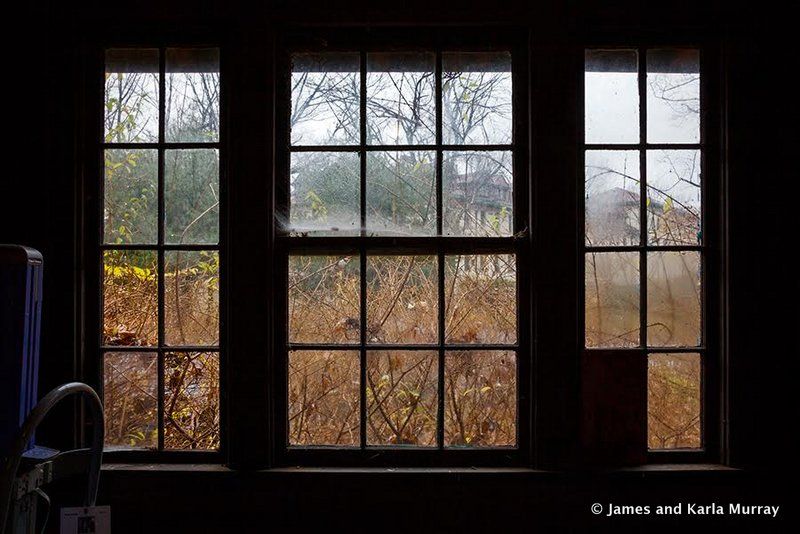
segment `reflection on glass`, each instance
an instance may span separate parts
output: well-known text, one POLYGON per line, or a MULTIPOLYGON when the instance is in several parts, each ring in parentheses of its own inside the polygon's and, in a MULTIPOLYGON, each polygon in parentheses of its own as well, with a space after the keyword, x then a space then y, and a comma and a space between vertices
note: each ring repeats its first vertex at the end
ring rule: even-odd
POLYGON ((207 345, 214 346, 219 344, 219 254, 215 251, 164 251, 164 286, 165 342, 170 345, 187 345, 194 346, 207 345))
POLYGON ((590 151, 585 152, 585 237, 587 246, 638 245, 640 241, 640 164, 638 151, 590 151))
POLYGON ((396 445, 435 446, 436 440, 438 363, 436 351, 369 351, 367 355, 367 445, 396 445))
POLYGON ((159 119, 159 64, 158 49, 107 49, 105 58, 104 141, 110 143, 158 142, 159 119))
POLYGON ((336 445, 343 446, 358 446, 360 442, 359 434, 360 424, 359 356, 357 351, 289 351, 289 369, 288 414, 289 428, 288 439, 289 445, 300 446, 336 445))
POLYGON ((165 107, 165 138, 167 142, 214 142, 219 140, 219 105, 220 101, 219 50, 214 48, 204 49, 182 49, 170 48, 166 50, 165 107))
POLYGON ((367 232, 371 235, 431 235, 435 233, 436 227, 435 152, 370 152, 367 157, 367 232))
POLYGON ((447 351, 445 358, 445 423, 444 427, 445 445, 449 447, 499 447, 516 445, 517 399, 516 354, 511 351, 482 350, 478 351, 447 351))
POLYGON ((509 53, 467 52, 449 53, 442 53, 442 71, 443 140, 445 144, 510 144, 512 140, 512 90, 511 57, 509 53))
POLYGON ((188 449, 213 450, 219 448, 219 354, 211 352, 173 352, 165 354, 164 371, 165 392, 164 397, 164 449, 188 449))
POLYGON ((359 55, 350 53, 324 53, 322 54, 297 54, 292 56, 291 97, 291 107, 290 124, 292 145, 347 145, 358 144, 360 137, 360 70, 359 55))
POLYGON ((585 255, 585 327, 587 347, 631 347, 640 345, 639 308, 640 310, 639 254, 635 252, 610 252, 604 253, 592 252, 585 255))
POLYGON ((701 261, 699 252, 683 251, 679 252, 648 252, 647 293, 647 340, 649 346, 698 346, 701 341, 701 261))
POLYGON ((367 256, 367 341, 371 343, 434 343, 437 339, 437 312, 438 308, 437 285, 438 278, 436 258, 431 256, 367 256))
POLYGON ((219 234, 219 157, 217 149, 182 149, 165 151, 164 187, 165 219, 165 241, 172 244, 217 243, 219 234))
POLYGON ((513 178, 511 152, 499 151, 490 152, 445 152, 443 164, 443 234, 451 236, 510 236, 513 228, 513 178))
POLYGON ((289 256, 289 341, 300 343, 357 343, 360 338, 360 321, 359 304, 360 286, 358 257, 348 256, 289 256))
POLYGON ((590 143, 637 143, 639 139, 639 105, 637 52, 633 50, 588 50, 585 55, 585 142, 590 143))
POLYGON ((103 227, 104 225, 104 242, 111 244, 155 244, 158 238, 157 217, 158 204, 157 189, 158 158, 156 150, 124 149, 108 149, 104 151, 105 171, 103 227))
POLYGON ((514 343, 517 339, 517 296, 515 255, 486 255, 463 255, 445 256, 445 340, 449 343, 514 343))
POLYGON ((664 353, 648 355, 648 448, 655 449, 698 448, 702 446, 701 427, 701 356, 696 353, 664 353))
POLYGON ((648 242, 652 245, 698 245, 702 242, 701 225, 702 194, 701 185, 701 150, 652 150, 647 152, 647 180, 648 242))
POLYGON ((699 51, 690 49, 659 49, 647 51, 647 138, 649 143, 696 143, 700 141, 700 84, 699 51))
POLYGON ((155 251, 130 251, 108 250, 103 253, 103 345, 134 346, 156 345, 158 341, 158 307, 157 256, 155 251))
POLYGON ((432 144, 435 140, 435 96, 434 55, 429 53, 370 53, 367 57, 367 141, 372 144, 432 144))
POLYGON ((294 234, 303 235, 351 235, 360 233, 360 176, 359 157, 357 153, 343 152, 303 152, 291 154, 291 179, 290 220, 286 230, 294 234))
POLYGON ((103 404, 105 420, 105 448, 136 448, 155 449, 158 444, 158 420, 157 416, 158 404, 157 386, 158 382, 158 358, 155 352, 112 352, 103 354, 103 404))

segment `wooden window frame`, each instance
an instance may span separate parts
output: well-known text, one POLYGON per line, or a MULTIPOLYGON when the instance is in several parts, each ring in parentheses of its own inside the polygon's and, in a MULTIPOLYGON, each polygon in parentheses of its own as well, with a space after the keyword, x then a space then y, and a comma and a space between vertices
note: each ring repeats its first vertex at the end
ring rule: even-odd
POLYGON ((580 82, 579 135, 579 253, 577 257, 579 297, 579 349, 586 356, 613 358, 617 355, 638 355, 643 361, 638 379, 643 387, 643 405, 633 406, 633 418, 637 423, 625 430, 629 435, 619 437, 636 444, 641 450, 627 451, 611 462, 628 464, 649 463, 667 464, 723 462, 727 455, 725 436, 727 424, 722 415, 727 403, 725 399, 726 391, 723 373, 727 366, 727 311, 726 226, 727 208, 725 170, 722 147, 723 135, 724 100, 721 90, 721 51, 718 45, 688 35, 685 39, 663 40, 641 37, 621 41, 593 40, 585 43, 584 50, 624 50, 637 52, 637 76, 639 107, 639 141, 635 143, 589 143, 585 142, 584 83, 580 82), (701 151, 701 223, 702 243, 698 245, 652 245, 648 243, 646 218, 640 221, 640 245, 608 246, 586 246, 585 241, 585 152, 591 150, 635 150, 639 152, 641 181, 639 217, 646 217, 646 163, 647 150, 668 150, 695 149, 701 151), (639 321, 640 333, 638 346, 627 348, 585 347, 585 255, 592 252, 631 252, 639 254, 639 321), (647 319, 647 280, 646 257, 649 252, 664 252, 685 251, 699 252, 701 259, 701 343, 695 347, 648 346, 646 329, 647 319), (701 446, 697 448, 649 449, 647 443, 648 419, 648 355, 653 354, 698 353, 701 360, 701 446), (657 49, 673 50, 690 49, 699 51, 700 91, 700 137, 697 143, 651 143, 647 141, 647 51, 657 49))
MULTIPOLYGON (((538 40, 530 28, 476 27, 347 28, 295 27, 220 35, 209 28, 157 28, 102 31, 86 36, 82 46, 81 111, 76 129, 80 155, 75 206, 78 239, 76 375, 101 391, 101 264, 96 260, 100 249, 103 170, 101 116, 96 111, 103 100, 103 51, 107 48, 215 47, 220 49, 221 94, 220 111, 220 260, 221 264, 220 355, 220 450, 215 452, 177 451, 115 451, 104 454, 109 462, 224 463, 239 470, 297 465, 312 466, 403 467, 516 466, 567 470, 583 464, 580 440, 583 338, 583 61, 585 48, 700 47, 704 112, 704 232, 708 245, 705 270, 707 355, 704 368, 704 450, 647 452, 641 462, 725 462, 727 458, 727 274, 726 225, 724 57, 718 42, 705 42, 694 32, 674 32, 667 41, 644 32, 620 40, 617 32, 586 33, 562 41, 538 40), (285 301, 279 257, 281 246, 274 215, 282 169, 287 168, 286 131, 288 52, 324 49, 327 42, 348 50, 442 49, 461 50, 494 48, 512 51, 514 76, 515 216, 527 222, 528 231, 519 244, 518 290, 522 296, 518 310, 519 346, 525 349, 530 362, 519 373, 518 449, 514 450, 402 451, 372 456, 359 451, 296 452, 287 449, 281 423, 285 406, 284 347, 278 333, 287 325, 276 316, 285 301)), ((74 440, 80 444, 92 431, 78 409, 74 440)))
POLYGON ((509 237, 450 237, 439 234, 431 237, 371 237, 367 236, 337 237, 292 236, 281 232, 275 222, 274 335, 272 375, 274 381, 273 442, 276 464, 282 465, 379 466, 517 466, 527 464, 530 451, 530 411, 527 403, 531 397, 530 369, 532 362, 532 344, 529 330, 521 319, 530 305, 529 278, 517 275, 517 342, 511 345, 497 344, 459 345, 445 342, 443 302, 439 307, 439 342, 424 348, 438 352, 438 447, 396 447, 367 445, 366 440, 366 401, 364 383, 367 350, 397 350, 422 348, 403 344, 385 345, 366 344, 363 327, 359 346, 361 377, 360 417, 362 438, 359 448, 329 446, 301 447, 288 445, 288 367, 288 350, 303 348, 334 348, 330 345, 288 343, 287 267, 290 254, 357 254, 361 263, 361 324, 365 324, 366 305, 365 276, 368 255, 422 254, 438 257, 439 300, 443 299, 445 254, 512 254, 516 257, 517 273, 526 272, 530 256, 528 222, 527 130, 525 120, 527 92, 525 40, 480 38, 461 32, 445 31, 444 36, 426 32, 355 32, 326 34, 323 47, 319 43, 319 35, 288 34, 279 49, 276 71, 276 163, 275 196, 276 216, 287 217, 290 154, 311 151, 346 151, 361 154, 361 215, 365 217, 366 155, 369 151, 428 150, 437 153, 437 229, 442 230, 442 154, 449 150, 502 150, 511 152, 514 182, 513 198, 514 230, 509 237), (517 444, 510 447, 443 447, 445 373, 445 350, 463 350, 507 349, 515 352, 517 369, 517 444), (288 123, 290 96, 291 53, 314 52, 357 52, 360 57, 361 103, 361 136, 359 144, 351 146, 291 146, 288 123), (441 68, 442 52, 510 52, 512 65, 512 142, 507 145, 446 145, 442 140, 441 68), (428 145, 368 145, 366 138, 366 55, 371 52, 390 52, 394 51, 422 51, 434 53, 436 58, 436 142, 428 145))

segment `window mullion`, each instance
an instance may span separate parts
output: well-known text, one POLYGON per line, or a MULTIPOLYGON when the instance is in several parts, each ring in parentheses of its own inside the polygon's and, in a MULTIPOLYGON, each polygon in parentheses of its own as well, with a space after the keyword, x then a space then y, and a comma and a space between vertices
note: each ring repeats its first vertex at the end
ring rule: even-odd
POLYGON ((164 397, 165 381, 165 357, 163 349, 165 343, 164 266, 164 248, 165 238, 164 234, 165 216, 164 187, 165 153, 164 146, 165 141, 166 79, 166 49, 162 47, 159 51, 159 106, 158 129, 158 192, 157 225, 158 245, 157 258, 158 266, 157 278, 158 342, 157 396, 158 413, 157 417, 158 431, 158 450, 163 452, 165 439, 165 424, 164 417, 165 401, 164 397))

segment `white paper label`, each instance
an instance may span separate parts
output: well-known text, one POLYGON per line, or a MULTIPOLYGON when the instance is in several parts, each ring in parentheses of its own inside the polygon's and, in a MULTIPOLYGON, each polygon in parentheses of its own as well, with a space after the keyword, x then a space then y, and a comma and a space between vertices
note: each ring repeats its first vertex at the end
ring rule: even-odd
POLYGON ((93 507, 73 507, 61 509, 61 521, 60 534, 110 534, 110 506, 95 506, 93 507))

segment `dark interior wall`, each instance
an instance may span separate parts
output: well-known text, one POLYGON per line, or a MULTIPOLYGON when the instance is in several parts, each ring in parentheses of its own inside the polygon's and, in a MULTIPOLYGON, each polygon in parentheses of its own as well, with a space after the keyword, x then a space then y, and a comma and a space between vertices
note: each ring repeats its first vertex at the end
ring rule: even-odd
MULTIPOLYGON (((730 465, 747 469, 744 473, 683 473, 676 477, 600 474, 535 476, 504 473, 469 476, 409 472, 399 480, 386 474, 181 472, 147 473, 120 470, 104 473, 100 499, 114 504, 117 530, 141 531, 150 520, 137 512, 145 507, 164 524, 178 525, 181 517, 203 530, 225 530, 229 511, 240 512, 241 531, 272 517, 284 529, 336 516, 333 526, 366 525, 366 516, 356 517, 356 501, 369 510, 366 515, 379 521, 383 505, 401 502, 406 508, 405 519, 385 527, 412 526, 414 517, 428 517, 438 528, 509 526, 515 517, 543 526, 589 526, 588 503, 616 499, 627 504, 648 498, 753 499, 765 504, 788 497, 772 484, 795 472, 798 339, 798 265, 791 255, 797 230, 797 172, 794 160, 797 123, 796 63, 788 14, 766 1, 739 10, 727 2, 670 2, 668 6, 644 1, 491 3, 473 1, 311 2, 265 2, 256 8, 244 2, 222 1, 57 4, 30 6, 25 41, 9 48, 13 68, 5 79, 11 95, 6 102, 13 134, 5 156, 10 159, 0 199, 0 242, 22 243, 40 249, 46 257, 42 390, 80 376, 80 342, 75 325, 79 297, 76 281, 81 266, 75 206, 79 191, 82 44, 100 29, 120 28, 132 34, 181 28, 270 38, 270 31, 292 25, 505 25, 528 28, 542 45, 540 74, 576 65, 547 62, 547 48, 579 47, 586 36, 619 32, 666 36, 687 31, 698 32, 724 42, 727 84, 727 146, 729 215, 729 370, 728 407, 730 465), (318 519, 304 513, 309 502, 319 509, 318 519)), ((578 382, 554 392, 549 402, 562 408, 542 416, 564 421, 566 431, 545 437, 553 458, 572 446, 578 382)), ((67 406, 44 428, 43 437, 66 448, 74 442, 75 426, 67 406)), ((542 158, 569 158, 575 155, 574 133, 567 130, 548 135, 542 158)), ((531 103, 534 110, 555 109, 576 96, 554 91, 531 103)), ((573 197, 563 198, 565 221, 574 209, 573 197)), ((550 294, 554 306, 569 306, 569 299, 550 294)), ((270 119, 269 109, 241 120, 270 119)), ((253 78, 265 75, 250 66, 241 75, 253 78)), ((561 340, 566 354, 574 350, 573 340, 561 340)), ((554 265, 551 276, 570 276, 554 265)))

